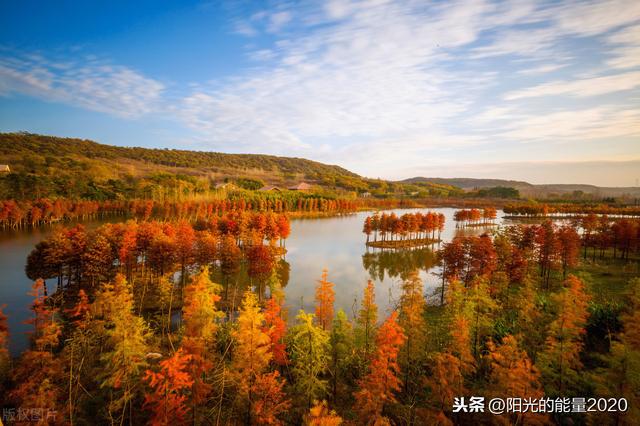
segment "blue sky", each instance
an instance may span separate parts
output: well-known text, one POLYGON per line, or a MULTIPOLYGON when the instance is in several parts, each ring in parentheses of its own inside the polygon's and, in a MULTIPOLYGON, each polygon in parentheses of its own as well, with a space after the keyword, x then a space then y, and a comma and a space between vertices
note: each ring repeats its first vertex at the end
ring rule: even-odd
POLYGON ((115 145, 177 148, 231 152, 249 152, 304 157, 343 166, 366 176, 396 179, 419 176, 512 178, 539 183, 588 183, 611 186, 633 186, 640 177, 640 2, 634 0, 582 1, 405 1, 249 2, 183 1, 37 2, 28 1, 0 3, 0 130, 33 132, 86 138, 115 145))

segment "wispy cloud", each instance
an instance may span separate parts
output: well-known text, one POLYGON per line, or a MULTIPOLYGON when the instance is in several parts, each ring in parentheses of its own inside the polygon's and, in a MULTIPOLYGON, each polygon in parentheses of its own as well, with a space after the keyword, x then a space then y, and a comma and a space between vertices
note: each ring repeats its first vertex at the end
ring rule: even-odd
POLYGON ((574 0, 560 3, 553 6, 543 13, 551 20, 560 31, 569 34, 575 34, 583 36, 591 36, 601 34, 616 28, 636 22, 640 19, 640 2, 629 0, 574 0))
MULTIPOLYGON (((446 69, 447 51, 474 41, 486 24, 481 18, 494 10, 487 2, 469 1, 464 3, 426 8, 419 5, 391 2, 366 3, 362 2, 330 2, 312 14, 316 24, 301 36, 285 37, 278 40, 266 56, 270 59, 277 58, 275 67, 258 71, 246 77, 216 83, 217 89, 201 87, 184 100, 183 117, 192 128, 210 134, 213 141, 240 140, 257 150, 276 149, 280 146, 304 148, 306 142, 336 138, 374 137, 380 139, 406 134, 434 133, 440 125, 466 109, 478 93, 493 82, 493 74, 460 70, 456 72, 446 69)), ((264 56, 262 49, 253 56, 264 56)))
POLYGON ((156 110, 161 102, 165 86, 161 83, 124 66, 116 65, 91 57, 71 61, 66 59, 58 60, 36 54, 24 54, 0 59, 0 95, 8 96, 12 93, 22 93, 48 101, 59 102, 91 110, 103 112, 122 117, 134 118, 156 110))
MULTIPOLYGON (((571 71, 584 60, 570 43, 589 38, 592 45, 638 46, 634 34, 625 33, 626 26, 640 18, 637 6, 618 2, 540 2, 526 1, 494 2, 474 0, 442 3, 330 1, 319 7, 294 8, 288 16, 305 16, 306 22, 296 21, 294 27, 306 26, 301 33, 283 32, 268 50, 262 49, 251 52, 253 59, 268 61, 270 65, 232 79, 215 82, 215 88, 201 85, 188 96, 178 110, 189 127, 204 135, 214 148, 232 145, 233 149, 302 155, 346 165, 366 174, 395 173, 400 163, 406 168, 451 149, 475 146, 532 142, 554 144, 589 139, 638 136, 637 109, 625 105, 588 105, 580 107, 563 100, 631 92, 640 87, 640 74, 636 71, 603 73, 603 65, 593 63, 574 76, 571 71), (531 99, 563 98, 552 111, 519 103, 531 99), (501 84, 510 78, 509 68, 522 79, 517 83, 501 84), (568 78, 549 80, 547 75, 564 74, 568 78), (493 62, 498 56, 505 65, 497 67, 493 62), (537 78, 533 86, 523 77, 537 78)), ((245 20, 255 36, 272 30, 267 27, 272 15, 266 11, 245 20)))
POLYGON ((546 64, 544 65, 534 66, 530 68, 519 70, 518 73, 524 75, 529 75, 544 74, 553 72, 563 68, 567 66, 567 64, 546 64))
POLYGON ((608 67, 623 69, 640 67, 640 24, 624 28, 610 36, 606 41, 615 46, 609 53, 611 57, 607 62, 608 67))
POLYGON ((640 137, 640 109, 623 109, 611 106, 600 107, 531 115, 519 117, 516 123, 506 125, 509 129, 502 133, 497 133, 500 137, 524 142, 541 141, 546 141, 550 143, 561 143, 571 141, 582 141, 592 139, 613 139, 621 137, 640 137))
POLYGON ((640 71, 596 77, 568 81, 554 81, 512 92, 509 92, 504 95, 505 100, 511 100, 535 97, 565 95, 580 97, 594 96, 623 91, 626 91, 640 87, 640 71))

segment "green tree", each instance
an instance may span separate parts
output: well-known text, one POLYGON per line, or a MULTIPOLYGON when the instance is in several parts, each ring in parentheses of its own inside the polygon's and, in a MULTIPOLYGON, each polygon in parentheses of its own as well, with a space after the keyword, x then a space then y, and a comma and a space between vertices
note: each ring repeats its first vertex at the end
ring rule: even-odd
POLYGON ((129 285, 122 274, 118 274, 112 284, 104 284, 102 291, 97 295, 98 303, 108 307, 109 316, 105 318, 112 324, 106 331, 108 339, 108 350, 103 353, 101 357, 103 367, 101 387, 108 389, 109 397, 108 414, 111 420, 122 424, 127 417, 132 422, 133 401, 141 395, 141 377, 147 366, 145 356, 148 352, 147 340, 149 336, 148 328, 143 319, 133 313, 134 306, 133 299, 129 285))
POLYGON ((405 342, 400 352, 400 364, 404 373, 404 389, 411 399, 413 398, 420 380, 422 367, 424 361, 426 337, 426 326, 424 316, 424 311, 426 304, 423 294, 423 285, 422 281, 419 277, 417 271, 414 271, 403 281, 399 307, 399 323, 403 330, 406 338, 405 342))
POLYGON ((289 337, 290 341, 289 346, 291 352, 292 372, 295 379, 294 386, 296 393, 304 398, 308 409, 313 401, 325 395, 327 391, 327 382, 324 376, 328 368, 330 357, 329 338, 328 333, 314 324, 314 315, 300 310, 296 318, 297 322, 295 326, 290 329, 289 337))
POLYGON ((350 368, 354 353, 354 343, 353 328, 344 311, 341 309, 337 312, 330 335, 331 359, 329 368, 331 380, 332 396, 334 403, 338 400, 338 389, 340 384, 344 382, 350 368))
POLYGON ((544 352, 540 356, 539 364, 544 379, 546 394, 553 396, 566 396, 576 384, 579 378, 579 372, 583 366, 580 358, 580 354, 583 348, 583 336, 585 332, 585 326, 589 315, 588 306, 589 297, 584 290, 584 285, 581 280, 570 274, 565 282, 565 287, 552 297, 556 308, 556 318, 551 322, 544 352))
POLYGON ((356 321, 355 336, 357 346, 359 350, 359 354, 362 370, 365 371, 369 360, 374 351, 375 334, 378 314, 378 309, 375 300, 375 290, 373 281, 369 280, 365 288, 361 305, 356 321))

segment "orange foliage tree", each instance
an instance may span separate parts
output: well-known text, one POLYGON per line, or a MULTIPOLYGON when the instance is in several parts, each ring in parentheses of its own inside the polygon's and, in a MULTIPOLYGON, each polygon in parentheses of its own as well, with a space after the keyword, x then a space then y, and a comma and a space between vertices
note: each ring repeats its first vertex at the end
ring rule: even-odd
POLYGON ((398 376, 400 369, 397 361, 400 348, 405 341, 406 337, 397 321, 398 313, 394 311, 382 325, 378 331, 376 339, 376 353, 370 364, 369 373, 359 382, 360 390, 355 394, 356 402, 354 409, 361 421, 367 424, 376 424, 383 420, 382 412, 385 404, 396 401, 394 393, 399 391, 401 382, 398 376))
POLYGON ((188 372, 188 365, 192 357, 179 349, 169 358, 160 362, 160 368, 158 372, 147 370, 144 379, 149 385, 152 391, 146 394, 144 405, 152 411, 152 417, 148 420, 151 425, 183 424, 190 408, 186 404, 187 398, 186 393, 193 384, 193 380, 188 372))
POLYGON ((257 375, 252 386, 252 397, 253 401, 252 406, 252 417, 253 424, 262 425, 280 425, 285 424, 278 418, 290 408, 291 404, 289 400, 285 398, 283 388, 286 382, 280 376, 278 370, 273 372, 257 375))
POLYGON ((333 289, 334 284, 328 280, 328 273, 327 269, 323 269, 322 278, 318 282, 315 295, 316 305, 316 318, 320 327, 324 330, 330 330, 334 312, 335 291, 333 289))
POLYGON ((207 382, 207 373, 212 369, 211 353, 208 349, 213 345, 217 326, 216 321, 220 315, 215 305, 221 299, 218 295, 218 286, 210 281, 208 267, 203 267, 199 273, 193 277, 190 283, 185 286, 184 293, 183 318, 185 324, 182 345, 183 350, 192 357, 189 367, 193 382, 191 395, 193 406, 205 400, 210 390, 210 386, 207 382))
POLYGON ((434 356, 431 374, 425 378, 426 385, 431 389, 430 400, 434 413, 431 413, 437 424, 449 424, 449 420, 444 413, 450 410, 453 403, 454 397, 466 395, 467 391, 465 380, 475 369, 475 360, 471 351, 471 336, 470 323, 468 319, 468 308, 465 301, 466 289, 460 281, 453 281, 449 287, 447 297, 447 310, 450 317, 449 332, 451 339, 445 351, 438 353, 434 356))
POLYGON ((253 292, 247 291, 244 296, 238 318, 238 327, 232 334, 236 343, 231 370, 231 374, 237 385, 239 394, 246 402, 248 420, 250 424, 253 411, 253 390, 256 378, 266 370, 271 359, 270 344, 270 337, 263 331, 264 323, 264 315, 259 308, 257 297, 253 292))
MULTIPOLYGON (((31 339, 32 348, 22 354, 12 375, 12 379, 17 385, 8 395, 18 408, 25 410, 33 409, 46 411, 47 418, 42 421, 49 421, 49 413, 59 412, 59 405, 62 400, 62 388, 58 385, 63 376, 62 364, 55 359, 53 351, 58 347, 61 334, 61 328, 57 320, 57 310, 51 307, 47 298, 44 294, 44 281, 36 280, 30 293, 34 298, 32 306, 34 316, 29 322, 35 327, 31 339)), ((62 424, 62 418, 58 417, 56 423, 62 424)))
POLYGON ((574 227, 570 226, 562 226, 557 232, 559 243, 560 258, 563 272, 563 278, 566 278, 568 269, 577 266, 580 247, 580 237, 574 227))
POLYGON ((264 314, 265 320, 263 331, 270 337, 270 348, 273 360, 277 365, 282 366, 286 365, 288 361, 287 359, 286 346, 284 339, 286 332, 286 323, 282 317, 282 307, 280 302, 275 297, 271 297, 266 303, 264 314))
POLYGON ((310 408, 309 412, 304 419, 304 424, 307 426, 340 426, 343 422, 342 418, 333 410, 330 410, 326 401, 315 401, 313 406, 310 408))
MULTIPOLYGON (((517 339, 511 335, 503 337, 501 346, 497 346, 490 340, 487 345, 490 367, 489 384, 488 389, 490 394, 501 398, 506 397, 539 398, 544 396, 540 382, 540 374, 525 352, 519 348, 517 339)), ((524 422, 524 424, 547 424, 548 418, 540 413, 514 413, 501 418, 504 424, 518 424, 524 422)))

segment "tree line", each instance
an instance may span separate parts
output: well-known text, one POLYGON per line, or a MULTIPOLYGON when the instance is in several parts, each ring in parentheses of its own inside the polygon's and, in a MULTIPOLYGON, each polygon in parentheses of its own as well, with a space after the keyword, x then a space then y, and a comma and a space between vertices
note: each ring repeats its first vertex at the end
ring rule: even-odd
POLYGON ((583 257, 586 259, 590 248, 593 261, 597 258, 603 259, 608 253, 611 258, 615 259, 619 257, 628 261, 632 253, 637 253, 640 246, 640 221, 636 219, 616 219, 612 220, 606 216, 598 216, 591 213, 574 222, 574 226, 580 228, 582 232, 583 257))
POLYGON ((559 204, 521 203, 523 204, 508 204, 503 207, 504 214, 515 216, 533 217, 556 216, 564 217, 569 216, 580 216, 590 214, 616 216, 640 216, 640 206, 615 206, 604 204, 582 204, 584 203, 559 204))
POLYGON ((455 279, 468 283, 476 277, 482 275, 489 275, 501 267, 506 273, 505 279, 510 283, 517 283, 525 276, 532 263, 537 266, 542 284, 548 289, 552 271, 562 271, 562 277, 566 278, 568 271, 577 265, 580 252, 581 238, 577 230, 571 225, 559 226, 550 221, 545 221, 542 225, 512 226, 497 232, 493 238, 488 235, 455 237, 451 242, 444 244, 439 254, 441 259, 443 268, 442 275, 443 281, 455 279))
MULTIPOLYGON (((26 271, 28 278, 56 279, 58 289, 81 289, 90 294, 104 282, 112 280, 120 272, 129 282, 141 284, 135 300, 139 311, 155 309, 154 298, 158 295, 149 292, 159 286, 168 286, 167 280, 177 273, 181 287, 188 281, 189 274, 201 267, 207 266, 219 273, 226 290, 229 283, 235 283, 244 276, 253 284, 264 284, 274 271, 286 267, 280 259, 285 252, 284 241, 290 234, 290 223, 285 214, 249 212, 229 212, 195 224, 187 222, 133 221, 103 225, 90 232, 82 225, 57 230, 48 238, 37 244, 27 259, 26 271)), ((173 306, 180 306, 181 298, 171 295, 173 306)), ((286 274, 279 278, 287 283, 286 274)))
POLYGON ((457 210, 454 214, 454 220, 457 227, 460 222, 464 226, 483 226, 493 224, 497 216, 497 210, 493 207, 485 207, 481 210, 476 208, 457 210))
POLYGON ((48 224, 61 221, 94 219, 115 215, 129 216, 145 220, 154 218, 164 220, 186 220, 191 221, 206 220, 226 212, 236 211, 240 212, 247 211, 310 214, 324 214, 350 212, 368 208, 410 207, 416 205, 408 200, 380 199, 330 199, 302 194, 296 196, 272 194, 249 197, 236 197, 228 199, 210 200, 195 200, 178 202, 170 201, 161 202, 141 199, 131 200, 111 200, 103 201, 56 199, 41 199, 33 201, 0 200, 0 224, 2 228, 18 229, 48 224))

